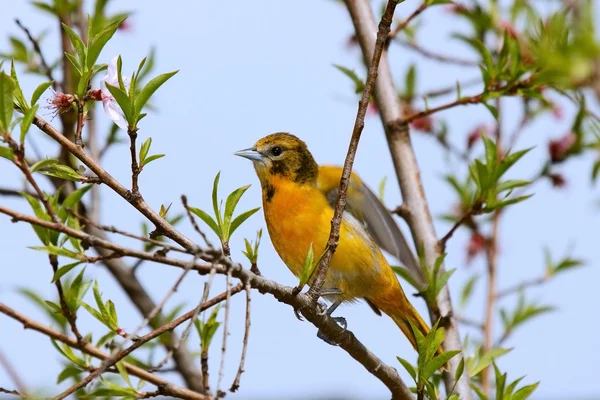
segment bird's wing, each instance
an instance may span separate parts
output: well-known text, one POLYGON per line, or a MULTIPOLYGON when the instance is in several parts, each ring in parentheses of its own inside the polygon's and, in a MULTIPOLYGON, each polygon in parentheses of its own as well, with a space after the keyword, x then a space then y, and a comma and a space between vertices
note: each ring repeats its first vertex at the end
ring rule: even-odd
MULTIPOLYGON (((368 231, 380 248, 398 259, 411 273, 417 282, 424 283, 423 273, 413 253, 400 229, 391 214, 371 189, 363 183, 354 173, 348 187, 346 210, 365 224, 368 231)), ((333 207, 337 199, 339 187, 328 185, 318 185, 333 207)), ((341 169, 339 169, 340 176, 341 178, 341 169)))

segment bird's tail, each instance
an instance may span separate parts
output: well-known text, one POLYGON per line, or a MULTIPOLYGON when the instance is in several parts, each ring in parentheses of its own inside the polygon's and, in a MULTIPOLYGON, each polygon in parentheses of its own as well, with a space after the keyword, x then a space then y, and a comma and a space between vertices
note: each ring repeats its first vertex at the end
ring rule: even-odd
MULTIPOLYGON (((416 310, 404 296, 402 296, 404 301, 398 301, 398 299, 391 304, 386 302, 377 306, 393 320, 412 345, 418 352, 417 344, 417 340, 412 328, 411 324, 414 326, 425 336, 429 333, 430 328, 416 310)), ((440 347, 436 352, 438 355, 442 353, 443 349, 440 347)))

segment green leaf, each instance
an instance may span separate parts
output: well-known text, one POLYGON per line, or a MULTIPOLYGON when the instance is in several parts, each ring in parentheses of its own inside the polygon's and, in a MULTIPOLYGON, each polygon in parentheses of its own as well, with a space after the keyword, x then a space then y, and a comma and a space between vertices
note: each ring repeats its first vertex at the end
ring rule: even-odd
POLYGON ((165 156, 165 154, 153 154, 155 155, 148 156, 148 157, 144 159, 143 166, 145 166, 149 164, 149 163, 153 161, 161 158, 165 156))
POLYGON ((62 248, 50 244, 46 246, 29 246, 28 248, 35 250, 41 251, 49 254, 66 257, 78 260, 82 259, 82 255, 66 249, 62 248))
POLYGON ((150 98, 156 91, 161 86, 169 79, 179 71, 179 70, 163 74, 156 77, 149 81, 136 97, 135 102, 135 114, 138 115, 140 114, 143 108, 150 98))
POLYGON ((522 180, 508 180, 498 184, 498 185, 496 189, 497 193, 501 193, 501 192, 514 189, 518 187, 528 186, 531 182, 530 181, 522 180))
POLYGON ((430 360, 423 366, 421 377, 424 379, 428 379, 452 358, 461 352, 458 350, 453 350, 449 351, 446 351, 430 360))
POLYGON ((82 71, 78 61, 77 61, 76 57, 69 53, 64 53, 64 55, 67 59, 72 65, 75 69, 79 76, 83 75, 83 71, 82 71))
POLYGON ((98 283, 97 281, 94 282, 93 291, 94 297, 102 318, 103 323, 109 327, 109 328, 114 330, 111 324, 111 320, 109 312, 105 306, 100 293, 98 283))
POLYGON ((492 180, 495 176, 494 172, 498 162, 496 144, 492 141, 484 134, 481 135, 485 148, 486 163, 488 174, 492 180))
POLYGON ((13 161, 14 158, 14 154, 12 150, 6 147, 1 147, 0 145, 0 157, 1 157, 5 158, 11 161, 13 161))
POLYGON ((399 266, 392 266, 393 271, 412 286, 413 287, 419 291, 423 289, 421 284, 414 278, 411 272, 403 267, 399 266))
POLYGON ((498 111, 496 107, 486 103, 483 103, 483 104, 490 112, 496 121, 498 121, 499 116, 498 111))
POLYGON ((473 275, 466 283, 463 287, 460 298, 460 306, 463 307, 465 306, 472 293, 479 278, 479 276, 477 275, 473 275))
POLYGON ((416 76, 415 78, 416 72, 415 66, 416 65, 412 64, 411 65, 407 71, 407 73, 405 79, 406 92, 405 94, 406 98, 410 100, 414 97, 415 93, 415 84, 416 76))
POLYGON ((54 159, 46 159, 36 162, 32 167, 31 165, 30 171, 33 173, 38 171, 47 167, 58 163, 58 160, 54 159))
POLYGON ((511 398, 511 400, 524 400, 530 397, 530 396, 535 390, 538 386, 539 382, 536 383, 528 386, 523 387, 516 392, 514 394, 511 398))
POLYGON ((51 281, 51 283, 54 283, 71 270, 82 263, 82 261, 77 262, 65 265, 57 269, 57 271, 55 272, 51 281))
POLYGON ((26 136, 31 126, 36 114, 38 108, 38 104, 34 105, 26 111, 21 122, 21 127, 20 144, 23 145, 26 136))
POLYGON ((533 147, 518 151, 514 153, 510 153, 503 158, 498 169, 498 173, 497 177, 498 179, 515 163, 522 157, 532 149, 533 147))
POLYGON ((534 195, 532 194, 528 195, 527 195, 509 199, 508 200, 504 200, 497 203, 492 207, 486 207, 484 208, 484 212, 488 212, 506 207, 506 206, 518 203, 528 199, 534 195))
POLYGON ((41 96, 47 89, 53 85, 54 81, 49 81, 41 84, 37 86, 37 87, 34 91, 31 98, 31 105, 32 107, 37 104, 38 101, 41 96))
POLYGON ((21 89, 18 79, 14 64, 14 60, 11 60, 11 76, 15 84, 15 86, 13 94, 15 102, 22 112, 26 112, 29 108, 28 104, 21 89))
POLYGON ((91 70, 96 62, 102 50, 126 18, 121 18, 116 21, 108 25, 95 35, 90 42, 86 61, 87 69, 91 70))
POLYGON ((60 209, 58 213, 60 218, 64 222, 67 217, 67 209, 74 209, 75 207, 80 201, 85 194, 91 189, 93 185, 91 183, 90 185, 86 185, 79 188, 70 193, 64 200, 60 209))
POLYGON ((51 339, 51 341, 55 348, 66 358, 72 362, 80 366, 85 368, 87 364, 86 365, 85 361, 78 357, 68 345, 64 345, 62 346, 59 344, 53 339, 51 339))
POLYGON ((221 217, 219 210, 218 199, 218 186, 220 178, 220 172, 221 174, 220 170, 215 177, 213 184, 212 195, 212 202, 217 224, 220 228, 222 226, 222 222, 221 217))
POLYGON ((148 153, 152 142, 152 138, 151 137, 144 141, 144 142, 140 148, 139 155, 140 164, 143 165, 146 157, 148 153))
POLYGON ((13 113, 13 93, 15 85, 14 80, 3 72, 0 72, 0 133, 4 132, 8 132, 10 124, 12 119, 13 113))
POLYGON ((124 90, 119 87, 110 85, 111 84, 106 84, 107 88, 117 102, 123 112, 124 115, 129 124, 131 125, 133 118, 133 111, 130 104, 130 100, 127 94, 124 90))
POLYGON ((308 281, 312 275, 313 272, 318 263, 315 262, 314 257, 313 247, 313 243, 311 242, 306 256, 304 261, 303 268, 301 273, 298 287, 301 288, 308 283, 308 281))
POLYGON ((194 207, 189 207, 190 211, 197 216, 213 230, 217 236, 221 237, 221 234, 220 229, 217 224, 212 217, 202 210, 198 208, 194 207))
POLYGON ((260 210, 260 206, 256 208, 252 209, 242 213, 237 216, 231 223, 229 232, 229 236, 231 236, 240 225, 259 210, 260 210))
POLYGON ((404 359, 398 356, 397 355, 396 359, 400 362, 407 372, 408 372, 415 382, 417 382, 417 373, 415 369, 411 363, 404 359))
POLYGON ((470 383, 471 388, 473 389, 479 398, 481 400, 488 400, 488 397, 483 393, 481 389, 474 384, 472 383, 470 383))
POLYGON ((469 368, 469 376, 473 377, 480 373, 484 369, 486 368, 499 358, 512 350, 512 348, 507 349, 501 348, 494 348, 489 351, 481 356, 476 364, 469 368))
POLYGON ((84 63, 86 58, 86 49, 85 45, 81 39, 73 29, 66 24, 62 23, 63 28, 65 32, 69 38, 75 50, 75 51, 79 58, 80 63, 78 64, 82 67, 85 67, 84 63))
POLYGON ((357 75, 354 70, 349 69, 340 65, 334 64, 333 66, 340 71, 349 78, 351 79, 354 84, 355 88, 355 93, 361 93, 364 89, 364 83, 357 75))
POLYGON ((225 232, 225 235, 228 239, 229 235, 229 227, 232 216, 239 201, 243 195, 251 185, 246 185, 235 190, 227 197, 225 205, 224 216, 224 220, 223 224, 225 232))
POLYGON ((57 382, 55 383, 59 384, 69 378, 75 378, 76 381, 79 381, 79 375, 80 375, 82 371, 81 369, 74 366, 68 366, 58 375, 57 382))
POLYGON ((66 165, 59 164, 55 164, 46 168, 40 172, 46 175, 53 176, 62 179, 73 181, 81 181, 82 176, 70 167, 66 165))
POLYGON ((134 388, 130 380, 129 375, 126 369, 123 361, 118 361, 115 365, 120 375, 130 388, 134 388))

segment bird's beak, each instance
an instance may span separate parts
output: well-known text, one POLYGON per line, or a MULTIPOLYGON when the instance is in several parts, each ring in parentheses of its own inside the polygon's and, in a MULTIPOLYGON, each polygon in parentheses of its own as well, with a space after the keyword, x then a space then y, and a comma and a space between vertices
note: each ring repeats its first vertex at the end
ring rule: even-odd
POLYGON ((244 149, 236 152, 233 154, 235 155, 246 158, 253 161, 262 161, 262 155, 257 151, 255 147, 251 147, 253 148, 244 149))

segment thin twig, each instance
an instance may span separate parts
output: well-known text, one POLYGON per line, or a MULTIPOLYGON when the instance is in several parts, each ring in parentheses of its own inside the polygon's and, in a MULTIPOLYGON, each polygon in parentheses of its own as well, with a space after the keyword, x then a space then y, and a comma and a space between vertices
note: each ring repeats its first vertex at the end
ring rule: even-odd
POLYGON ((224 375, 225 364, 225 360, 227 348, 227 342, 229 334, 229 326, 231 303, 230 304, 231 281, 231 271, 228 271, 226 278, 226 286, 227 296, 225 304, 225 313, 223 327, 223 335, 221 351, 221 356, 219 372, 216 393, 217 397, 224 397, 225 393, 220 390, 221 386, 224 375))
POLYGON ((237 373, 235 378, 230 389, 231 392, 235 392, 239 389, 240 385, 241 376, 244 371, 245 362, 247 349, 248 345, 249 334, 251 323, 251 287, 249 283, 246 283, 245 287, 246 297, 246 304, 245 327, 243 339, 242 345, 243 344, 241 356, 239 365, 237 373))
POLYGON ((207 246, 208 247, 212 249, 214 247, 213 246, 208 239, 206 235, 199 227, 190 209, 187 201, 187 197, 184 195, 182 195, 181 198, 183 205, 186 210, 188 217, 195 231, 200 235, 207 246))
POLYGON ((428 8, 427 2, 424 2, 412 13, 402 22, 394 29, 390 32, 388 36, 387 35, 388 42, 396 38, 399 33, 403 31, 412 20, 421 14, 424 10, 428 8))
POLYGON ((481 210, 482 205, 480 202, 476 202, 476 203, 470 206, 463 214, 459 220, 455 222, 451 228, 439 241, 440 252, 444 253, 446 246, 447 242, 453 235, 456 230, 464 223, 481 210))
POLYGON ((335 205, 333 218, 331 222, 331 229, 325 251, 318 264, 314 281, 309 291, 312 298, 316 301, 320 294, 330 262, 337 247, 339 239, 339 233, 343 214, 346 204, 346 194, 353 165, 355 156, 364 126, 364 122, 368 106, 372 93, 377 75, 378 66, 390 31, 390 26, 392 22, 395 9, 397 5, 397 1, 391 0, 388 2, 377 32, 377 37, 362 96, 359 102, 358 109, 350 142, 343 168, 338 195, 335 205))
POLYGON ((19 19, 15 19, 15 23, 24 31, 34 48, 35 52, 37 53, 40 58, 40 63, 45 74, 48 79, 53 82, 52 85, 53 89, 57 90, 57 82, 53 77, 52 70, 47 63, 44 56, 41 48, 38 41, 33 36, 29 30, 21 23, 19 19))
MULTIPOLYGON (((404 46, 408 47, 422 55, 427 58, 449 64, 453 64, 463 66, 476 67, 480 64, 476 61, 459 58, 460 57, 449 56, 433 52, 433 51, 426 49, 415 43, 404 39, 396 38, 394 41, 404 46)), ((478 79, 477 82, 480 83, 482 79, 478 79)), ((454 85, 454 90, 456 87, 454 85)))
POLYGON ((139 197, 138 177, 140 173, 140 170, 137 159, 136 144, 137 133, 137 129, 128 129, 128 133, 130 140, 131 169, 132 175, 132 180, 131 193, 133 197, 139 197))
POLYGON ((25 397, 25 396, 20 393, 18 392, 20 391, 7 389, 0 387, 0 393, 3 393, 12 395, 17 396, 22 398, 25 397))
POLYGON ((415 95, 415 98, 421 98, 425 97, 428 98, 432 98, 439 97, 455 93, 457 93, 458 87, 462 89, 482 84, 482 81, 480 77, 467 80, 461 83, 457 81, 457 82, 450 86, 439 88, 441 89, 436 89, 425 92, 419 95, 415 95))
MULTIPOLYGON (((88 343, 82 344, 71 338, 61 333, 36 322, 21 314, 0 302, 0 313, 4 314, 22 323, 25 329, 32 329, 74 348, 78 349, 87 354, 99 359, 104 360, 100 368, 94 371, 99 371, 102 366, 111 367, 117 362, 121 360, 124 356, 113 362, 116 356, 110 356, 92 345, 88 343)), ((188 389, 176 386, 134 365, 124 362, 123 364, 129 373, 157 386, 161 387, 165 390, 164 394, 184 399, 201 400, 207 399, 207 397, 188 389)), ((140 345, 152 339, 147 339, 150 335, 156 336, 173 329, 187 319, 191 317, 191 313, 189 312, 145 336, 141 340, 147 340, 140 345)), ((211 307, 225 299, 225 293, 222 294, 212 299, 204 305, 207 308, 211 307)))
POLYGON ((165 250, 173 251, 188 254, 186 250, 177 245, 173 245, 161 241, 138 235, 119 229, 114 226, 110 225, 104 225, 93 221, 78 213, 73 210, 69 209, 68 211, 76 217, 85 224, 93 225, 97 228, 107 232, 119 234, 128 237, 142 241, 156 246, 161 247, 165 250))
POLYGON ((518 284, 497 292, 496 297, 497 300, 503 298, 512 294, 518 293, 530 287, 538 286, 545 283, 549 280, 549 276, 544 275, 537 278, 525 281, 518 284))
POLYGON ((465 316, 457 315, 456 318, 458 322, 464 325, 472 327, 482 331, 484 330, 484 326, 482 323, 466 317, 465 316))

